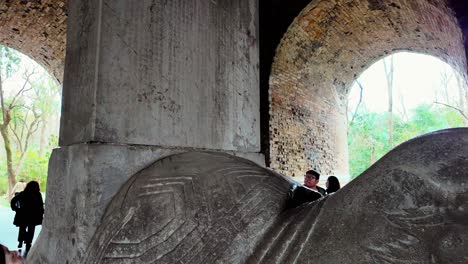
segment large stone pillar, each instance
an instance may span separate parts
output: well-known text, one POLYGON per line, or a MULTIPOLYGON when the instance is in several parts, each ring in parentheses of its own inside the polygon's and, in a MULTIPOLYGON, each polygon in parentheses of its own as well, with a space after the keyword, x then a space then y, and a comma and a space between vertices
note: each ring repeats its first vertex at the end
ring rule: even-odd
POLYGON ((60 138, 60 149, 55 150, 50 161, 45 220, 43 230, 29 257, 32 263, 80 263, 109 202, 129 177, 159 159, 172 154, 198 149, 226 152, 247 158, 261 164, 265 161, 260 153, 259 126, 259 68, 257 28, 257 2, 248 0, 172 0, 102 0, 96 1, 76 0, 69 2, 67 53, 64 78, 63 103, 60 138))
POLYGON ((153 145, 171 147, 184 147, 255 152, 259 152, 259 109, 257 21, 256 1, 239 0, 233 1, 189 1, 183 0, 173 1, 121 0, 117 1, 74 1, 70 3, 70 16, 64 92, 63 110, 60 142, 62 146, 83 142, 96 142, 153 145))

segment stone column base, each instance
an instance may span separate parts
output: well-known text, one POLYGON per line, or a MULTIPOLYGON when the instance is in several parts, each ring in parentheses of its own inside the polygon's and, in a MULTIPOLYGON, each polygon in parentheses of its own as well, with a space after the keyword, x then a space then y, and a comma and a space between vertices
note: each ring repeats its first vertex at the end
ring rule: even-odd
MULTIPOLYGON (((54 149, 49 164, 46 199, 45 204, 45 214, 42 231, 37 241, 33 247, 28 257, 28 263, 75 263, 84 256, 91 239, 99 225, 109 203, 125 182, 133 175, 160 159, 172 155, 189 151, 185 149, 166 149, 148 146, 139 146, 104 144, 80 144, 54 149)), ((264 156, 257 153, 238 153, 232 152, 231 154, 251 160, 260 165, 264 165, 264 156)))

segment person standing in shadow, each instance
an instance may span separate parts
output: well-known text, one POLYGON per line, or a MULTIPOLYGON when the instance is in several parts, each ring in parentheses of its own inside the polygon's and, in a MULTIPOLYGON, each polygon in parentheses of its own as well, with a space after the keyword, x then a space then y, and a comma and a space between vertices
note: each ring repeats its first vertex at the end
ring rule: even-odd
POLYGON ((334 176, 329 176, 326 183, 326 191, 327 195, 331 194, 339 190, 340 188, 340 184, 338 178, 334 176))
POLYGON ((12 199, 10 203, 12 210, 16 212, 13 224, 19 227, 18 241, 19 243, 18 248, 22 249, 23 241, 26 245, 26 254, 29 252, 35 232, 35 226, 43 224, 42 223, 44 211, 43 201, 38 182, 32 181, 26 185, 25 190, 21 192, 12 199))

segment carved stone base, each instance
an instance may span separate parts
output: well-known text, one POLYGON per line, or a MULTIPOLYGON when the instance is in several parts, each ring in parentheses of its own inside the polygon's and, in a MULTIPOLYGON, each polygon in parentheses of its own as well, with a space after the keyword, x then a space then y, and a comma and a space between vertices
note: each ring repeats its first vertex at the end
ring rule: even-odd
POLYGON ((404 143, 389 153, 357 179, 334 194, 320 200, 291 209, 284 207, 290 182, 281 176, 261 168, 250 162, 227 155, 208 153, 186 153, 162 159, 133 176, 113 199, 93 239, 84 263, 200 263, 265 263, 466 263, 468 259, 468 207, 468 129, 453 129, 426 135, 404 143))
MULTIPOLYGON (((85 256, 91 239, 100 223, 106 208, 122 186, 135 174, 160 159, 170 155, 186 152, 182 149, 166 149, 151 147, 99 144, 80 144, 54 150, 49 165, 48 179, 44 222, 42 231, 37 241, 33 247, 28 257, 28 263, 46 263, 50 264, 57 263, 81 263, 81 259, 85 256)), ((264 160, 262 155, 251 153, 232 153, 255 161, 263 165, 264 160)))
POLYGON ((466 263, 468 259, 468 206, 468 128, 439 131, 408 141, 393 150, 355 180, 331 196, 291 209, 286 208, 287 194, 291 184, 289 180, 250 161, 222 153, 191 152, 174 155, 177 150, 163 150, 117 146, 83 145, 57 150, 53 155, 47 193, 45 226, 28 262, 35 263, 110 263, 114 264, 147 263, 278 263, 466 263))

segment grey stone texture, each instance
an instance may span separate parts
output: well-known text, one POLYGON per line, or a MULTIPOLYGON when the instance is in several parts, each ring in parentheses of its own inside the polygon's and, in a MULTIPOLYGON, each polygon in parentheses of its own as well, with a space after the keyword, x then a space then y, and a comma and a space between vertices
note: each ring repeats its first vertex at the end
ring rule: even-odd
POLYGON ((133 177, 127 182, 112 201, 88 251, 88 258, 82 263, 244 263, 262 238, 271 222, 283 210, 290 184, 284 177, 273 173, 251 162, 223 154, 193 152, 168 157, 157 162, 133 177))
POLYGON ((441 131, 416 138, 401 145, 394 149, 356 179, 336 193, 315 203, 311 203, 284 213, 275 223, 248 263, 446 263, 468 263, 468 224, 467 220, 468 213, 468 128, 441 131))
POLYGON ((98 225, 108 203, 129 177, 149 165, 157 159, 177 152, 170 150, 155 150, 149 147, 137 147, 90 144, 79 144, 54 150, 49 163, 49 168, 44 222, 42 231, 30 254, 29 263, 81 263, 75 260, 83 256, 88 244, 98 225))
MULTIPOLYGON (((156 161, 168 156, 188 151, 183 149, 164 149, 148 146, 134 146, 103 144, 77 144, 72 146, 55 149, 49 162, 45 215, 42 231, 29 256, 28 263, 81 263, 80 259, 84 256, 96 229, 100 224, 106 208, 118 191, 132 176, 156 161)), ((239 153, 231 152, 229 154, 253 160, 259 166, 264 166, 264 158, 261 154, 249 153, 239 153)))
POLYGON ((291 183, 286 178, 258 166, 251 162, 223 154, 191 152, 172 156, 160 160, 133 176, 120 190, 109 205, 88 249, 84 263, 327 263, 465 263, 468 259, 468 225, 466 221, 468 213, 468 128, 440 131, 414 139, 399 146, 384 157, 357 179, 336 193, 320 200, 291 209, 286 209, 287 193, 291 183))
POLYGON ((106 0, 102 1, 70 1, 69 6, 68 41, 64 84, 60 142, 61 146, 84 142, 101 142, 127 144, 154 145, 164 147, 183 147, 250 152, 259 152, 259 69, 257 26, 257 2, 245 0, 223 1, 187 1, 183 0, 167 1, 153 1, 106 0))

